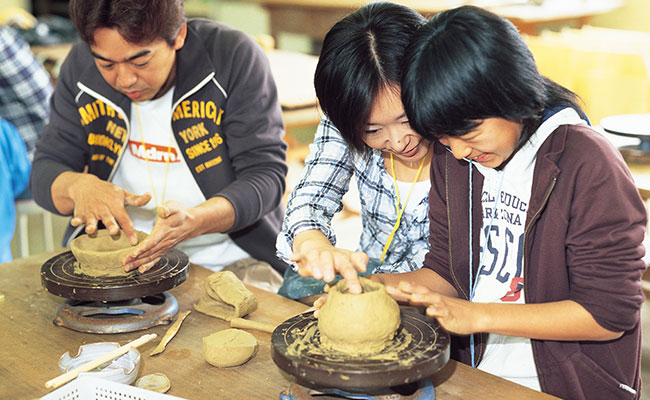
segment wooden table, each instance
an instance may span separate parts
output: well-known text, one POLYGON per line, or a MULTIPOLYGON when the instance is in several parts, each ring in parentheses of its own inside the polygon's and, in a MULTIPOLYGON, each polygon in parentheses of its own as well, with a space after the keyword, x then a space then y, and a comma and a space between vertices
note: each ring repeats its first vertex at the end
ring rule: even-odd
MULTIPOLYGON (((584 25, 593 16, 614 10, 622 5, 621 0, 546 0, 540 6, 531 1, 517 0, 475 0, 471 1, 451 0, 397 0, 396 2, 411 7, 427 17, 444 10, 466 4, 472 4, 486 8, 511 20, 522 33, 537 35, 542 25, 561 22, 569 22, 578 28, 584 25)), ((349 13, 370 1, 368 0, 245 0, 259 4, 269 11, 271 24, 271 33, 276 39, 281 32, 306 34, 315 39, 321 40, 334 23, 349 13)))
MULTIPOLYGON (((80 345, 99 341, 126 343, 146 333, 157 333, 161 338, 168 326, 158 326, 144 331, 119 334, 93 334, 81 333, 53 325, 52 320, 63 299, 48 293, 41 287, 39 271, 42 264, 56 253, 52 252, 0 264, 0 293, 6 295, 0 306, 0 399, 31 399, 49 393, 43 383, 59 375, 57 366, 58 358, 68 350, 74 355, 80 345)), ((278 399, 280 392, 289 386, 289 377, 276 367, 270 356, 270 333, 250 331, 258 340, 259 350, 255 357, 242 366, 234 368, 216 368, 205 362, 202 352, 202 337, 229 327, 225 321, 193 311, 184 321, 178 333, 162 354, 152 357, 147 354, 157 345, 157 339, 139 348, 142 355, 141 375, 162 372, 170 378, 172 386, 168 394, 189 399, 278 399)), ((554 398, 461 364, 451 361, 441 371, 432 377, 438 400, 457 399, 519 399, 550 399, 554 398)), ((259 308, 247 317, 252 320, 277 324, 305 310, 307 306, 250 286, 258 298, 259 308)), ((184 283, 170 291, 179 302, 179 311, 188 310, 198 300, 204 278, 212 272, 202 267, 191 264, 189 277, 184 283)))

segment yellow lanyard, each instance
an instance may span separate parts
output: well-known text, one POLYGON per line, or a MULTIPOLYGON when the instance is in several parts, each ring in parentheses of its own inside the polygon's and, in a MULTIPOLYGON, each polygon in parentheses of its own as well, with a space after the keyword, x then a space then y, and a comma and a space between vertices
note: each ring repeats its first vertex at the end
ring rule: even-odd
POLYGON ((405 209, 409 199, 412 191, 420 175, 424 162, 427 157, 423 158, 418 169, 416 176, 407 195, 407 197, 401 209, 400 208, 400 198, 398 185, 394 168, 393 154, 390 152, 391 171, 393 178, 395 186, 396 194, 396 207, 397 219, 391 233, 388 238, 386 243, 383 249, 382 255, 380 260, 380 264, 383 263, 385 256, 397 230, 400 224, 402 215, 405 209))
POLYGON ((147 149, 145 144, 144 139, 141 121, 138 106, 136 101, 134 103, 139 130, 141 142, 144 149, 144 156, 151 185, 152 189, 152 194, 156 208, 164 203, 165 199, 168 172, 171 155, 172 138, 173 134, 170 137, 167 152, 166 164, 165 168, 164 181, 163 188, 161 196, 161 201, 159 204, 157 197, 153 179, 148 156, 147 155, 147 149))

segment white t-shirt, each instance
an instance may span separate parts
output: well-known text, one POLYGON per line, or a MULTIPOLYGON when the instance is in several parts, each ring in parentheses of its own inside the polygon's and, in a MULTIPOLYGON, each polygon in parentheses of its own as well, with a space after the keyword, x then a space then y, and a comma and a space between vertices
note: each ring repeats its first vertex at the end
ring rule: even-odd
MULTIPOLYGON (((484 177, 483 191, 481 195, 483 210, 481 241, 481 255, 482 265, 473 299, 474 302, 492 303, 525 304, 524 290, 523 243, 526 215, 531 194, 532 182, 537 152, 543 143, 558 126, 563 125, 584 123, 573 109, 567 108, 555 114, 543 123, 524 146, 517 152, 502 171, 475 164, 484 177), (500 186, 501 190, 495 213, 495 201, 500 186)), ((530 338, 526 338, 489 334, 485 354, 477 368, 537 390, 541 389, 535 365, 530 338)))
POLYGON ((415 208, 419 205, 423 198, 425 198, 429 193, 431 185, 429 179, 422 181, 418 181, 413 184, 413 182, 409 182, 397 181, 397 185, 400 197, 400 209, 404 207, 404 202, 408 199, 404 213, 405 214, 410 214, 414 213, 415 208), (410 198, 409 195, 409 191, 411 191, 410 198))
MULTIPOLYGON (((169 200, 174 200, 188 207, 193 207, 207 201, 186 164, 174 139, 171 125, 173 87, 164 95, 158 99, 136 103, 132 102, 130 123, 131 133, 120 164, 111 182, 134 194, 143 194, 150 191, 153 199, 143 207, 128 206, 127 211, 136 229, 149 233, 153 228, 156 216, 155 209, 157 205, 169 200), (141 129, 138 120, 138 113, 142 124, 145 129, 141 129)), ((191 262, 218 271, 227 265, 250 256, 232 241, 227 234, 213 233, 199 236, 179 243, 176 247, 187 254, 191 262)))

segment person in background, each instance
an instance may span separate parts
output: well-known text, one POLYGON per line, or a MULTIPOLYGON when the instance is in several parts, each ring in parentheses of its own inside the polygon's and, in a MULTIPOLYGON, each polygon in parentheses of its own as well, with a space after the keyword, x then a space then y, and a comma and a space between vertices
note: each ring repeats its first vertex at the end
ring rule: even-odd
POLYGON ((482 370, 564 399, 638 399, 640 395, 641 334, 640 308, 644 298, 640 279, 645 269, 643 241, 647 220, 646 211, 631 175, 619 152, 601 135, 589 127, 574 93, 539 74, 533 56, 511 22, 481 8, 467 6, 439 13, 417 32, 404 58, 402 97, 411 126, 425 138, 436 141, 431 173, 432 188, 429 199, 430 248, 421 270, 403 274, 374 275, 396 299, 427 307, 427 313, 454 335, 452 342, 452 357, 482 370))
POLYGON ((0 228, 0 263, 12 261, 11 245, 16 223, 16 213, 15 200, 25 189, 29 183, 30 165, 24 140, 13 124, 0 117, 0 219, 1 223, 0 228))
POLYGON ((123 262, 125 270, 147 271, 169 250, 176 246, 189 255, 191 262, 216 270, 251 257, 269 264, 281 273, 287 266, 275 257, 274 239, 279 231, 283 215, 281 200, 284 191, 286 174, 284 130, 276 87, 264 52, 248 35, 217 22, 205 20, 186 20, 181 0, 107 0, 97 1, 71 0, 70 16, 82 39, 71 51, 62 66, 53 99, 50 122, 37 146, 31 178, 32 193, 39 204, 50 211, 73 217, 65 238, 66 243, 84 230, 91 235, 102 225, 114 235, 122 229, 135 248, 123 262), (136 229, 151 233, 138 244, 136 229))
POLYGON ((36 142, 41 135, 49 116, 49 102, 53 89, 49 75, 42 65, 38 62, 27 43, 12 29, 6 26, 0 26, 0 116, 14 125, 20 133, 25 143, 30 160, 32 161, 36 142))
POLYGON ((414 33, 426 20, 415 11, 407 7, 387 2, 377 2, 362 7, 335 24, 325 37, 314 79, 317 97, 325 116, 318 127, 301 179, 290 195, 282 230, 277 240, 278 256, 296 269, 287 269, 280 294, 309 303, 324 290, 325 282, 333 282, 338 271, 349 280, 351 292, 361 292, 357 273, 411 271, 420 268, 427 250, 428 220, 429 165, 432 152, 432 142, 412 130, 400 100, 400 65, 405 49, 414 33), (358 185, 363 229, 358 250, 352 251, 336 247, 336 237, 331 225, 334 214, 342 209, 342 198, 347 191, 353 175, 358 185))

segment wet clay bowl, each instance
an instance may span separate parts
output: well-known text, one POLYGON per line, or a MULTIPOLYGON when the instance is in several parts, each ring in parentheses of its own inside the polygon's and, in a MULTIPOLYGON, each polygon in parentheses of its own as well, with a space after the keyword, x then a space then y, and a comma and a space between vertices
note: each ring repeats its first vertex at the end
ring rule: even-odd
MULTIPOLYGON (((122 230, 117 235, 111 236, 107 229, 102 229, 91 235, 87 234, 82 235, 76 238, 72 241, 70 246, 72 252, 80 266, 80 272, 92 276, 115 276, 128 274, 122 268, 121 260, 136 246, 131 246, 125 234, 122 230)), ((146 233, 137 230, 139 243, 147 237, 146 233)))
POLYGON ((377 353, 390 344, 401 321, 398 303, 386 292, 384 285, 365 278, 359 278, 364 292, 360 294, 349 293, 347 281, 342 279, 330 289, 325 304, 321 309, 318 321, 318 326, 320 333, 321 345, 326 348, 351 355, 373 354, 377 353))

